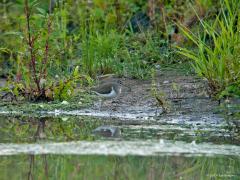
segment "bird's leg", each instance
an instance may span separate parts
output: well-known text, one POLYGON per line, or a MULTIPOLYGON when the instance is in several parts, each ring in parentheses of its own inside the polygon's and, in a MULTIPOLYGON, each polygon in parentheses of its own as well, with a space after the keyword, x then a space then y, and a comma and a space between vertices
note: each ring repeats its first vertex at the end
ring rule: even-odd
POLYGON ((156 107, 155 112, 155 117, 157 117, 158 113, 157 115, 158 111, 158 107, 156 107))
POLYGON ((102 109, 103 101, 104 100, 100 99, 100 102, 99 111, 103 110, 102 109))

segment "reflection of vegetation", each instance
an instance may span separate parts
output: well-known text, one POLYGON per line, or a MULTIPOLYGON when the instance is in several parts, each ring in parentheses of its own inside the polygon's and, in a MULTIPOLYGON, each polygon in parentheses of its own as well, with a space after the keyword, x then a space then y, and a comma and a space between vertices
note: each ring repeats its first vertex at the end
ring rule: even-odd
POLYGON ((176 156, 158 157, 142 157, 130 156, 124 157, 108 156, 110 157, 102 156, 76 156, 64 155, 66 156, 49 155, 31 156, 35 159, 32 162, 31 171, 29 171, 29 164, 30 160, 29 156, 21 155, 16 156, 1 157, 0 170, 1 178, 6 179, 26 179, 28 173, 31 172, 33 179, 113 179, 238 179, 239 175, 240 161, 239 157, 180 157, 176 156))
POLYGON ((156 128, 148 127, 147 126, 146 124, 144 128, 141 128, 141 126, 137 128, 132 128, 126 127, 122 128, 122 137, 126 140, 150 140, 148 139, 154 140, 165 139, 163 140, 183 141, 189 143, 196 141, 197 143, 210 142, 216 144, 239 144, 240 140, 240 129, 238 125, 237 121, 229 121, 234 124, 229 124, 229 126, 225 127, 224 126, 224 130, 218 127, 219 128, 214 129, 211 131, 205 127, 200 128, 200 126, 198 130, 191 130, 192 126, 178 126, 174 127, 173 125, 162 125, 162 129, 160 128, 156 128), (221 129, 222 131, 221 133, 218 129, 221 129), (228 135, 228 137, 226 137, 226 132, 228 135), (183 128, 182 130, 179 128, 183 128))
POLYGON ((95 120, 87 120, 84 118, 74 118, 68 117, 64 118, 40 118, 14 117, 9 118, 1 119, 1 128, 0 132, 1 136, 1 142, 17 142, 21 143, 26 142, 32 143, 37 141, 48 140, 60 141, 83 140, 93 140, 95 136, 92 136, 92 130, 93 130, 100 125, 100 122, 95 120))
MULTIPOLYGON (((26 142, 31 143, 51 140, 52 141, 66 141, 93 140, 99 137, 93 136, 92 131, 96 128, 102 125, 111 125, 119 127, 121 130, 121 137, 125 140, 148 140, 150 139, 155 140, 162 139, 178 141, 182 141, 190 143, 195 140, 197 143, 210 142, 217 144, 239 144, 239 121, 237 120, 228 121, 229 126, 223 127, 215 127, 210 130, 205 127, 198 126, 198 130, 193 130, 191 125, 178 125, 174 126, 170 124, 169 125, 160 123, 154 124, 147 122, 141 122, 141 126, 134 127, 126 125, 122 120, 106 120, 89 117, 76 117, 72 116, 52 117, 39 118, 32 115, 32 117, 21 116, 0 118, 0 128, 1 142, 5 142, 22 143, 26 142), (152 126, 159 126, 159 129, 151 127, 152 126)), ((131 121, 133 124, 137 122, 131 121)))

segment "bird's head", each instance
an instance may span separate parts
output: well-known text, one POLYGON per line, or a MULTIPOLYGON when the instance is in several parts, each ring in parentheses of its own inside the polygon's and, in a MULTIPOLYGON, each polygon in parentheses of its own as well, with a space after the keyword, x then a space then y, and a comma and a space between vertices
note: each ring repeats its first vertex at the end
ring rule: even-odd
POLYGON ((119 84, 119 86, 122 86, 127 87, 131 92, 131 88, 128 86, 122 83, 124 82, 122 80, 118 80, 115 82, 119 84))

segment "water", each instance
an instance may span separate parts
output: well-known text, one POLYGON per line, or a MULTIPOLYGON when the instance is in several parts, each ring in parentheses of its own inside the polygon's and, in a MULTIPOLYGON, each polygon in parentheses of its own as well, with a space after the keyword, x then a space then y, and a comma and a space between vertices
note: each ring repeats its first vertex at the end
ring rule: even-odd
POLYGON ((228 156, 206 157, 195 157, 173 156, 123 156, 125 157, 113 156, 93 155, 91 156, 87 155, 83 156, 69 155, 53 155, 49 154, 47 155, 44 154, 40 155, 29 155, 7 156, 0 156, 0 169, 1 179, 47 179, 47 177, 50 179, 84 179, 88 180, 99 179, 158 179, 233 179, 239 179, 239 175, 240 161, 239 157, 228 156))
POLYGON ((103 116, 99 117, 85 116, 81 116, 74 111, 63 112, 63 110, 60 114, 45 113, 34 115, 29 115, 21 113, 7 114, 2 114, 0 118, 0 169, 1 179, 88 179, 214 179, 239 179, 240 159, 240 151, 238 130, 223 118, 212 113, 162 116, 157 118, 133 118, 133 116, 125 117, 111 118, 103 116), (102 126, 120 130, 119 135, 115 137, 105 133, 94 134, 93 130, 102 126))
POLYGON ((210 143, 206 143, 196 144, 194 140, 192 143, 187 143, 179 141, 174 142, 161 140, 159 142, 155 141, 122 141, 97 141, 91 142, 87 141, 56 143, 49 143, 29 144, 0 144, 0 154, 3 155, 33 154, 60 154, 93 155, 112 155, 123 156, 130 155, 149 156, 170 155, 193 156, 199 156, 203 155, 207 156, 224 155, 240 156, 240 147, 233 145, 215 145, 210 143))

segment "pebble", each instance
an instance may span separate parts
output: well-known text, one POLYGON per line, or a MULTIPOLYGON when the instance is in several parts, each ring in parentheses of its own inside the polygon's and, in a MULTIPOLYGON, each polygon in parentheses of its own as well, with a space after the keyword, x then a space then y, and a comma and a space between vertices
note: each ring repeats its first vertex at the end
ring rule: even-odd
POLYGON ((61 104, 64 105, 68 105, 70 103, 66 101, 62 101, 61 104))

